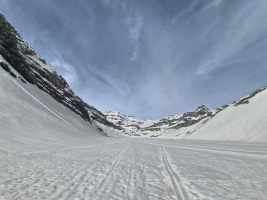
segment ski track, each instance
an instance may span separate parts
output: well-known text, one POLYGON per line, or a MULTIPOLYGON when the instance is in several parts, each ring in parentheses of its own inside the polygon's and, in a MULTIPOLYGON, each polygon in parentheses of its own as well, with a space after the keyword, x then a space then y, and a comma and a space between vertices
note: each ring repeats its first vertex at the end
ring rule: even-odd
POLYGON ((113 170, 117 167, 119 163, 122 158, 123 154, 127 151, 127 147, 123 152, 119 154, 115 160, 111 165, 102 181, 101 182, 96 189, 96 191, 91 198, 94 199, 99 199, 99 197, 105 188, 108 184, 108 182, 112 174, 113 170))
POLYGON ((77 145, 61 147, 51 145, 45 150, 38 150, 14 152, 0 152, 0 200, 49 199, 55 200, 60 199, 92 199, 141 200, 162 200, 177 200, 217 199, 221 200, 228 199, 255 199, 264 200, 267 195, 267 160, 257 156, 257 151, 261 156, 265 150, 265 146, 258 148, 254 146, 250 152, 247 147, 212 144, 204 146, 193 142, 186 144, 188 148, 183 148, 181 142, 163 140, 135 139, 120 138, 116 139, 107 138, 100 144, 77 145), (235 155, 238 151, 245 155, 246 150, 251 153, 248 157, 235 155), (227 154, 227 151, 235 150, 233 155, 227 154))
POLYGON ((177 196, 176 195, 177 200, 189 200, 189 196, 183 182, 182 181, 180 177, 177 172, 173 169, 170 163, 166 154, 165 148, 161 147, 162 160, 163 160, 164 165, 170 176, 172 183, 173 188, 177 196))

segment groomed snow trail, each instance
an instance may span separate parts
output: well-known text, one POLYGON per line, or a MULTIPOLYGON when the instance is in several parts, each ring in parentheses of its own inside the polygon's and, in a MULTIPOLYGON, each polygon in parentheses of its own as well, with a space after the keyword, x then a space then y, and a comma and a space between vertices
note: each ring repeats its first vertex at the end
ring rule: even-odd
POLYGON ((181 200, 196 199, 264 199, 267 195, 267 145, 244 144, 240 145, 229 143, 212 143, 146 139, 104 138, 96 144, 92 145, 80 145, 64 147, 50 144, 49 149, 36 151, 23 150, 14 152, 0 151, 0 200, 27 199, 116 199, 120 200, 147 199, 177 199, 181 200))

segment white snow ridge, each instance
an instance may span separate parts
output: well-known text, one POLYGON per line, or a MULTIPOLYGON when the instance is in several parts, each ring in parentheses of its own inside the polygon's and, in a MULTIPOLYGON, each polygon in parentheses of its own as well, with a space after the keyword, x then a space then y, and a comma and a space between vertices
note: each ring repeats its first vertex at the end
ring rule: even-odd
POLYGON ((194 111, 153 121, 143 121, 115 112, 102 113, 85 103, 73 93, 66 83, 38 56, 32 52, 28 55, 29 49, 19 37, 18 58, 22 55, 26 63, 30 64, 28 73, 17 67, 9 55, 7 46, 0 46, 0 185, 0 200, 36 200, 41 199, 66 200, 71 199, 128 200, 232 200, 249 200, 253 199, 266 200, 267 194, 267 92, 264 88, 234 103, 212 111, 202 105, 194 111), (48 80, 52 73, 55 80, 48 80))

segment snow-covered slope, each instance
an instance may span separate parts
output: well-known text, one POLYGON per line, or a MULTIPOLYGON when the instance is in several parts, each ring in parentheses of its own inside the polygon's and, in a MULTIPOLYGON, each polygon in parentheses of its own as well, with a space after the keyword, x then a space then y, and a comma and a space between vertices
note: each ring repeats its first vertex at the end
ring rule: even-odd
POLYGON ((251 95, 243 98, 241 100, 230 105, 222 111, 218 113, 205 124, 201 128, 187 138, 193 139, 212 140, 221 140, 232 141, 234 140, 267 142, 267 91, 264 87, 263 89, 257 91, 251 95))
MULTIPOLYGON (((45 149, 51 143, 60 145, 72 144, 76 139, 80 143, 87 142, 94 139, 99 140, 100 133, 95 130, 92 125, 83 119, 78 115, 63 105, 54 100, 52 97, 35 86, 30 84, 26 84, 17 79, 15 79, 8 73, 1 68, 0 69, 0 131, 0 150, 6 151, 7 149, 20 150, 17 148, 33 148, 33 146, 39 149, 45 144, 45 149)), ((10 69, 18 76, 20 75, 12 68, 10 69)), ((4 60, 0 55, 0 59, 3 63, 4 60)))

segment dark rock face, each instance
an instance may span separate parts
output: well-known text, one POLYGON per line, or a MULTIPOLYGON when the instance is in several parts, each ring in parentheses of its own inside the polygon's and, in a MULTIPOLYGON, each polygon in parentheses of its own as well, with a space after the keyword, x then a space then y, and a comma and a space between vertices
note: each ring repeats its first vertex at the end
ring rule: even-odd
POLYGON ((256 90, 256 91, 249 95, 236 102, 234 102, 234 105, 237 106, 244 104, 248 104, 250 99, 257 95, 259 93, 266 89, 267 88, 263 88, 256 90))
POLYGON ((207 106, 201 105, 203 106, 199 106, 194 112, 187 112, 182 115, 183 116, 177 117, 172 119, 167 117, 167 118, 162 119, 158 122, 153 124, 152 126, 144 128, 144 131, 148 130, 151 131, 159 131, 160 129, 160 127, 165 126, 168 130, 168 128, 175 129, 179 129, 183 127, 187 127, 195 124, 205 118, 214 116, 213 115, 213 112, 206 107, 207 106))
POLYGON ((216 114, 222 111, 228 107, 229 107, 228 103, 227 105, 224 105, 216 109, 216 114))
MULTIPOLYGON (((121 129, 121 128, 107 121, 105 116, 99 111, 93 107, 85 103, 82 99, 75 95, 64 78, 51 68, 51 66, 47 64, 45 60, 35 53, 33 49, 23 41, 21 37, 17 32, 7 21, 4 16, 0 14, 0 53, 5 60, 25 79, 28 83, 36 85, 40 89, 46 92, 51 96, 57 101, 70 109, 74 112, 81 116, 85 120, 91 122, 91 120, 94 120, 105 125, 110 126, 114 128, 121 129)), ((16 75, 9 69, 8 65, 4 63, 0 63, 0 65, 5 71, 9 72, 12 76, 16 77, 16 75)))
POLYGON ((0 66, 7 72, 12 76, 15 78, 17 78, 16 74, 14 74, 7 64, 3 62, 0 62, 0 66))
POLYGON ((8 63, 14 67, 28 82, 32 83, 36 83, 36 79, 30 70, 30 66, 25 63, 25 60, 19 51, 18 45, 18 41, 20 37, 19 35, 12 26, 8 23, 3 15, 0 15, 0 53, 8 63))

